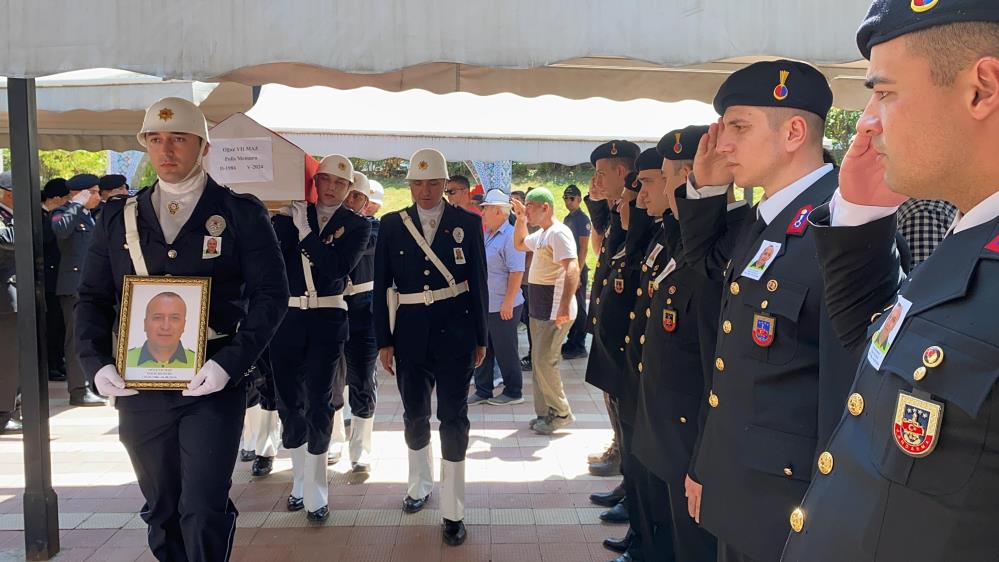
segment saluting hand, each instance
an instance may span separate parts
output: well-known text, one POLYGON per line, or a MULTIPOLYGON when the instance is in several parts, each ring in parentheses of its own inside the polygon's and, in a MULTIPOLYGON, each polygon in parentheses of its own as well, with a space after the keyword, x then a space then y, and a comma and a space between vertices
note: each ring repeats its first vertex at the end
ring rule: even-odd
POLYGON ((514 198, 511 198, 512 209, 514 213, 517 220, 526 220, 526 208, 525 204, 514 198))
POLYGON ((727 158, 719 150, 718 144, 722 134, 725 130, 723 122, 720 118, 715 124, 710 125, 708 133, 702 136, 699 142, 697 151, 695 155, 693 168, 695 187, 699 189, 704 186, 718 186, 733 183, 733 175, 727 166, 727 158))
POLYGON ((379 349, 379 358, 382 366, 390 375, 395 376, 396 374, 394 371, 393 367, 394 347, 389 346, 379 349))
MULTIPOLYGON (((876 149, 873 137, 869 133, 859 130, 842 162, 839 178, 841 196, 848 202, 860 205, 888 207, 897 207, 907 200, 907 196, 893 192, 885 180, 885 169, 881 161, 880 155, 876 149)), ((863 123, 858 123, 858 130, 863 128, 863 123)))
POLYGON ((591 201, 600 201, 606 199, 606 193, 602 185, 598 180, 596 174, 591 176, 588 194, 591 201))

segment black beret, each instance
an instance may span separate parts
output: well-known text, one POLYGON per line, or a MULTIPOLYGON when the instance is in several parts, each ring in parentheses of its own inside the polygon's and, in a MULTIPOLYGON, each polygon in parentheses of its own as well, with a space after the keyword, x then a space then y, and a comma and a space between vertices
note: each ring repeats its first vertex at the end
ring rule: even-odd
POLYGON ((582 195, 581 191, 575 184, 571 184, 563 191, 563 196, 570 196, 581 197, 582 195))
POLYGON ((71 190, 77 191, 90 188, 98 185, 100 180, 96 175, 90 174, 77 174, 69 179, 67 182, 68 188, 71 190))
POLYGON ((635 192, 639 192, 641 188, 641 182, 638 181, 637 176, 637 172, 630 172, 625 179, 625 189, 635 192))
POLYGON ((640 171, 652 169, 661 170, 664 158, 658 152, 655 148, 650 148, 641 153, 636 162, 636 169, 640 171))
POLYGON ((101 177, 99 181, 99 186, 100 190, 113 190, 127 185, 127 180, 124 175, 114 174, 110 174, 101 177))
POLYGON ((715 111, 722 116, 729 107, 739 105, 758 107, 782 107, 800 109, 816 114, 825 119, 832 104, 832 91, 825 76, 816 68, 805 63, 787 60, 777 60, 754 63, 735 72, 726 79, 715 96, 713 104, 715 111))
POLYGON ((705 125, 693 125, 680 129, 674 130, 666 134, 659 142, 657 146, 657 150, 666 160, 682 161, 693 160, 695 156, 701 137, 708 132, 709 126, 705 125))
POLYGON ((63 197, 69 194, 69 189, 67 185, 67 181, 63 178, 53 178, 46 183, 42 191, 42 196, 43 200, 60 197, 63 197))
POLYGON ((941 25, 960 22, 999 22, 999 2, 993 0, 874 0, 866 17, 859 29, 857 35, 858 47, 864 58, 870 59, 871 49, 877 45, 909 33, 941 25))
POLYGON ((639 147, 635 144, 629 141, 623 140, 615 140, 603 144, 597 147, 591 154, 590 162, 595 166, 598 160, 608 158, 625 158, 633 161, 638 158, 640 151, 639 147))

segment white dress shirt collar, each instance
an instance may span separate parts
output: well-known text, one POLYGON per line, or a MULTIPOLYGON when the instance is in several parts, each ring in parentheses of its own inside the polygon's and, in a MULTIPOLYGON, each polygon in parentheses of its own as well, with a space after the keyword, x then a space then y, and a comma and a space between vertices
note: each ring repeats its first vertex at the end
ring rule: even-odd
POLYGON ((986 223, 999 216, 999 191, 991 195, 963 215, 960 214, 956 217, 953 229, 953 233, 957 233, 986 223))
POLYGON ((426 210, 417 205, 416 206, 422 229, 424 236, 428 243, 432 244, 434 236, 439 225, 444 211, 445 202, 442 199, 439 204, 432 209, 426 210))
POLYGON ((832 164, 826 164, 795 181, 779 191, 772 196, 761 201, 758 206, 758 216, 761 216, 768 225, 790 204, 809 187, 834 169, 832 164))

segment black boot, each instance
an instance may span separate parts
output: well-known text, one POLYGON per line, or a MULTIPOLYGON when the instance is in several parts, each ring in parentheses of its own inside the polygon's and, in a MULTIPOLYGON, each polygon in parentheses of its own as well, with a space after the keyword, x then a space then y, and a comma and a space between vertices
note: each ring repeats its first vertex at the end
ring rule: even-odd
POLYGON ((625 492, 622 483, 609 492, 601 492, 593 493, 588 497, 593 504, 603 507, 610 508, 618 504, 625 497, 625 492))
POLYGON ((329 511, 328 506, 323 506, 318 509, 307 513, 307 520, 311 522, 323 522, 327 520, 329 516, 329 511))
POLYGON ((272 470, 273 461, 273 457, 255 456, 251 471, 252 475, 256 477, 261 477, 270 474, 272 470))
POLYGON ((421 499, 416 499, 412 498, 407 495, 403 502, 403 511, 406 513, 416 513, 422 510, 425 506, 430 496, 429 494, 421 499))
POLYGON ((75 389, 70 392, 70 405, 75 406, 89 407, 102 406, 106 405, 108 401, 104 398, 94 393, 87 387, 79 389, 75 389))
POLYGON ((450 546, 458 546, 465 542, 467 535, 466 529, 463 521, 452 521, 445 518, 443 521, 443 541, 450 546))
POLYGON ((625 536, 621 539, 611 538, 604 539, 603 546, 609 550, 619 553, 625 553, 629 548, 632 542, 634 535, 633 531, 629 528, 629 529, 625 536))
POLYGON ((615 523, 624 524, 629 522, 629 516, 626 504, 626 499, 621 499, 623 500, 609 510, 604 512, 599 515, 599 519, 607 523, 615 523))

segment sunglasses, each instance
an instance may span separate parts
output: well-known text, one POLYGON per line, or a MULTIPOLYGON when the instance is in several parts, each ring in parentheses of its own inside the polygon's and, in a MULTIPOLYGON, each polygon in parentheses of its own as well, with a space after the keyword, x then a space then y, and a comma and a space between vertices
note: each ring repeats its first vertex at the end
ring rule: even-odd
POLYGON ((466 191, 469 189, 467 188, 455 188, 451 189, 446 189, 445 192, 448 195, 452 195, 458 192, 462 191, 466 191))
POLYGON ((563 200, 574 200, 579 198, 578 196, 568 195, 567 196, 563 196, 563 200))

